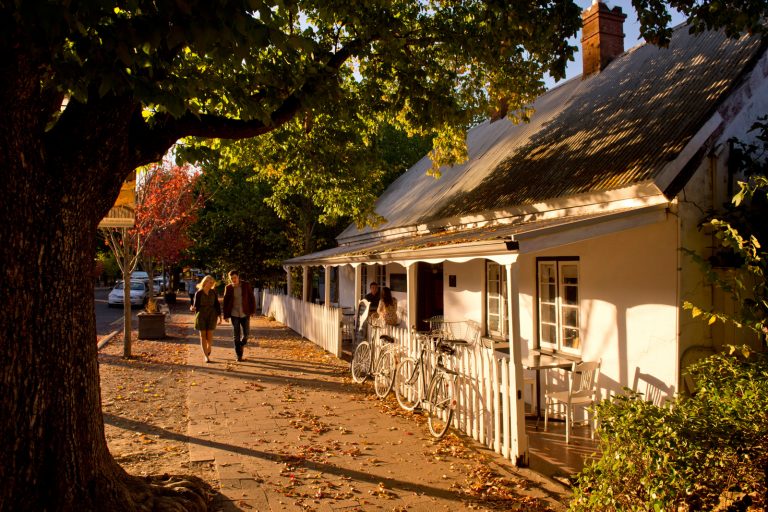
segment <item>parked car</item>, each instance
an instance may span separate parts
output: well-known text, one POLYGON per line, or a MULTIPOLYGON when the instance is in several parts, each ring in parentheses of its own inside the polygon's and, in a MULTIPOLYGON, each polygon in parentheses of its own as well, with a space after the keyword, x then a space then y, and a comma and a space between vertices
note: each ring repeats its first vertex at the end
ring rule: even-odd
POLYGON ((148 273, 145 271, 134 270, 131 275, 131 280, 134 281, 146 281, 150 278, 149 277, 148 273))
MULTIPOLYGON (((149 297, 149 290, 146 282, 133 280, 130 283, 130 301, 132 306, 141 306, 145 305, 149 297)), ((123 304, 124 292, 124 285, 123 281, 119 281, 109 293, 107 302, 109 307, 121 306, 123 304)))
POLYGON ((155 295, 159 295, 160 293, 165 291, 167 287, 167 280, 162 277, 155 277, 153 280, 153 290, 155 295))

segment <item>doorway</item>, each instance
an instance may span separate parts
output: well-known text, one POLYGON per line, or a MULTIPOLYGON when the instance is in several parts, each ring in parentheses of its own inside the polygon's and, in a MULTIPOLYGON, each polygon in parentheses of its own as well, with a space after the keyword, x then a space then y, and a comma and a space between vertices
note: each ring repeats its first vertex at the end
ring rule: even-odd
POLYGON ((433 264, 419 262, 417 265, 417 308, 416 315, 417 321, 415 326, 417 330, 424 330, 428 328, 428 321, 431 317, 444 314, 443 293, 443 263, 433 264))

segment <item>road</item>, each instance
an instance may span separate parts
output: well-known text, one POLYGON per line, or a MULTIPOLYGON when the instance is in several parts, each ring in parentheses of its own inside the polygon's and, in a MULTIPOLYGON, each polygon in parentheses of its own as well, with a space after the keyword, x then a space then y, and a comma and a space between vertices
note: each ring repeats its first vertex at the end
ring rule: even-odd
MULTIPOLYGON (((111 289, 96 289, 94 296, 97 336, 101 337, 115 330, 122 330, 123 326, 123 312, 122 308, 109 308, 107 305, 107 295, 111 289)), ((137 323, 136 314, 141 310, 134 307, 132 314, 133 329, 137 329, 137 323)))

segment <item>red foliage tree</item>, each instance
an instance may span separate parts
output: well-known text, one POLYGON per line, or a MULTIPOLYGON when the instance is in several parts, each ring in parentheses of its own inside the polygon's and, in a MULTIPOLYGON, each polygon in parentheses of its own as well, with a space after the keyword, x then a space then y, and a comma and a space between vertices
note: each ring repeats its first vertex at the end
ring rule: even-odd
POLYGON ((106 242, 113 251, 124 278, 124 316, 125 320, 123 340, 125 357, 131 357, 130 303, 129 298, 130 281, 129 277, 141 257, 149 260, 144 266, 151 276, 152 269, 151 258, 167 256, 169 260, 177 258, 184 245, 189 243, 186 239, 186 228, 193 222, 201 200, 193 194, 194 181, 200 173, 190 165, 175 166, 163 161, 163 164, 151 165, 137 172, 136 209, 135 224, 133 228, 107 228, 103 230, 106 242))
POLYGON ((143 256, 171 264, 178 263, 182 253, 192 243, 188 235, 188 228, 195 221, 202 197, 194 194, 194 184, 200 173, 188 164, 183 166, 168 166, 153 170, 156 174, 152 179, 152 183, 143 193, 140 201, 137 205, 137 231, 144 240, 143 256))

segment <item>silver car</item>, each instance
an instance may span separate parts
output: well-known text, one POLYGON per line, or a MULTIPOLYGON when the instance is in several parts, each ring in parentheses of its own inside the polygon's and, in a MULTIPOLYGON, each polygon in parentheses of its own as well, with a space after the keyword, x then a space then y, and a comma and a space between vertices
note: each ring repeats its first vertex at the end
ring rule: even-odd
MULTIPOLYGON (((142 306, 146 304, 149 292, 147 284, 143 281, 130 281, 130 302, 132 306, 142 306)), ((119 281, 109 293, 107 302, 109 307, 122 306, 123 304, 124 292, 124 285, 123 281, 119 281)))

